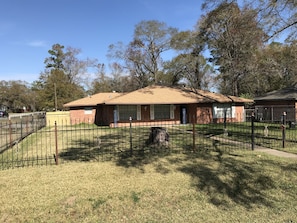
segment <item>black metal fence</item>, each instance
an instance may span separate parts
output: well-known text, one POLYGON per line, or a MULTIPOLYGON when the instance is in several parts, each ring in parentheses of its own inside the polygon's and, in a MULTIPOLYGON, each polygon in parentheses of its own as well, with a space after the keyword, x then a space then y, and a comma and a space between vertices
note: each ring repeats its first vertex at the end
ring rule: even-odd
POLYGON ((46 127, 46 119, 41 116, 30 119, 10 120, 2 121, 0 133, 1 134, 0 143, 0 168, 3 169, 28 166, 41 165, 55 165, 73 161, 80 162, 99 161, 115 159, 124 156, 144 156, 148 154, 181 153, 205 153, 214 151, 225 152, 241 149, 253 150, 259 146, 287 151, 297 153, 297 129, 283 118, 282 122, 260 122, 253 118, 246 122, 230 122, 222 123, 169 125, 164 123, 141 125, 131 119, 129 126, 123 127, 112 128, 105 126, 99 126, 84 123, 75 125, 70 125, 67 123, 48 123, 46 127))

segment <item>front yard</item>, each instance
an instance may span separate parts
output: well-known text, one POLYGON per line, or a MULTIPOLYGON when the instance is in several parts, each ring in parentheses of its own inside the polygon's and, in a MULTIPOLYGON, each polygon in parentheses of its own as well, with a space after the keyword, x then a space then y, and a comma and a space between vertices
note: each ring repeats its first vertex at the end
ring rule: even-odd
MULTIPOLYGON (((251 122, 244 123, 227 123, 225 127, 223 123, 218 124, 196 125, 163 125, 169 135, 169 143, 165 146, 152 145, 149 141, 151 130, 151 126, 138 126, 115 128, 103 127, 99 127, 95 125, 84 124, 69 126, 57 126, 45 127, 28 136, 22 140, 16 142, 12 147, 1 152, 0 157, 0 161, 2 169, 14 167, 55 164, 56 162, 63 163, 71 161, 80 161, 84 162, 89 161, 111 160, 119 156, 128 155, 134 153, 144 154, 147 152, 159 152, 188 153, 208 151, 230 151, 242 149, 247 150, 252 150, 251 141, 251 122)), ((278 124, 255 123, 254 134, 254 139, 255 145, 281 150, 297 154, 297 129, 286 129, 285 142, 283 142, 283 132, 278 124)))
POLYGON ((122 156, 110 161, 100 162, 70 162, 63 165, 21 168, 0 171, 0 193, 2 194, 0 202, 0 222, 196 222, 266 222, 279 222, 290 223, 297 222, 297 175, 296 160, 278 158, 248 150, 235 149, 230 151, 208 150, 192 153, 168 153, 163 155, 150 153, 144 155, 122 156))

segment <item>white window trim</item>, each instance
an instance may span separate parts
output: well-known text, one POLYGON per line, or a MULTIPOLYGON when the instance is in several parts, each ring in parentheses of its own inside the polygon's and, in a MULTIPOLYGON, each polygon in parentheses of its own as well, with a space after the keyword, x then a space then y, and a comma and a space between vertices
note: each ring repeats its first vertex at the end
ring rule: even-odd
POLYGON ((137 120, 141 120, 141 105, 137 105, 137 120))
POLYGON ((154 105, 150 105, 150 120, 154 120, 154 105))
MULTIPOLYGON (((174 113, 175 107, 172 103, 170 106, 170 119, 174 119, 175 115, 174 113)), ((152 105, 154 104, 150 105, 150 120, 155 120, 154 113, 154 105, 152 105)))
POLYGON ((175 106, 171 104, 170 107, 170 119, 174 119, 174 110, 175 106))

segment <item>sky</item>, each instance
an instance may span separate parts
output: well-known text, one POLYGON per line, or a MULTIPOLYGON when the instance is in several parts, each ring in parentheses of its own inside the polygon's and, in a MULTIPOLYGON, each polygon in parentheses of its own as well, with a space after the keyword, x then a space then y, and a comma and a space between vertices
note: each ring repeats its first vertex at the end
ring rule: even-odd
POLYGON ((80 59, 97 59, 99 63, 103 63, 107 64, 110 62, 106 56, 109 44, 114 44, 120 41, 126 44, 132 41, 135 25, 144 20, 157 20, 165 23, 169 26, 176 28, 180 31, 185 30, 192 30, 201 16, 201 8, 202 0, 88 0, 1 0, 0 13, 0 80, 19 80, 31 83, 39 78, 40 73, 44 70, 45 66, 44 62, 45 58, 49 56, 48 50, 50 50, 53 44, 57 43, 66 47, 76 48, 81 50, 80 59))

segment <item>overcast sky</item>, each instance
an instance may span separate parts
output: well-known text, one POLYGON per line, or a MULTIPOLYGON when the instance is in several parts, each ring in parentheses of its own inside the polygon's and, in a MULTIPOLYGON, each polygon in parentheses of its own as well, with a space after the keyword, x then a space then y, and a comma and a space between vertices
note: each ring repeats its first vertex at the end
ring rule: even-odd
POLYGON ((109 63, 106 57, 108 45, 121 41, 127 43, 132 40, 133 33, 135 25, 143 20, 157 20, 180 30, 186 30, 193 29, 201 14, 200 10, 202 1, 196 0, 84 0, 1 0, 0 13, 0 80, 19 80, 26 81, 30 83, 38 79, 39 75, 44 69, 44 59, 49 56, 48 51, 54 44, 58 43, 65 46, 81 49, 82 53, 79 58, 86 58, 97 59, 99 63, 109 63))

